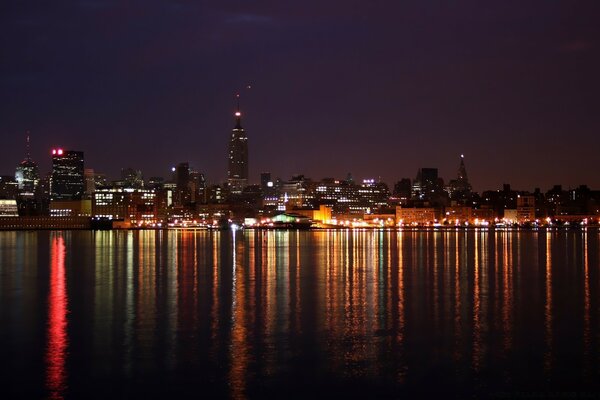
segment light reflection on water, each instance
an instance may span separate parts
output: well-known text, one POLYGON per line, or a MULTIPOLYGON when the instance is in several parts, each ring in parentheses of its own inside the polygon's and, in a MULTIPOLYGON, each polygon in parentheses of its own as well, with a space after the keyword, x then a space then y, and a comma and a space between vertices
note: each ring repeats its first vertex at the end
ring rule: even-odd
POLYGON ((282 394, 299 397, 318 390, 330 393, 397 395, 404 392, 447 391, 478 395, 521 390, 597 390, 599 374, 598 297, 599 236, 597 231, 568 232, 521 231, 337 231, 249 231, 227 232, 187 231, 42 232, 0 232, 0 349, 6 356, 2 371, 14 393, 55 398, 72 396, 103 397, 117 388, 127 395, 204 394, 237 398, 282 394))

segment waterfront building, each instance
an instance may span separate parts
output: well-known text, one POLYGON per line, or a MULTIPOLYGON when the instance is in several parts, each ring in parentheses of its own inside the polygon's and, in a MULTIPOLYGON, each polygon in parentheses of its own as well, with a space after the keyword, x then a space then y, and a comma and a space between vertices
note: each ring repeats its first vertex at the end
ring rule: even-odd
POLYGON ((152 224, 157 222, 157 211, 156 192, 152 189, 113 188, 109 189, 98 189, 94 194, 92 204, 92 216, 97 219, 123 220, 126 224, 135 225, 152 224))
POLYGON ((50 217, 90 217, 92 208, 92 201, 89 199, 81 199, 79 200, 51 200, 49 206, 49 213, 50 217))
POLYGON ((80 151, 66 150, 59 148, 52 149, 52 169, 50 185, 50 196, 51 200, 80 200, 83 196, 85 190, 84 181, 84 153, 80 151))
POLYGON ((421 208, 396 206, 396 223, 403 225, 426 225, 435 223, 439 217, 439 210, 435 208, 427 207, 421 208))
POLYGON ((0 217, 18 217, 18 210, 17 201, 14 199, 1 199, 0 202, 0 217))

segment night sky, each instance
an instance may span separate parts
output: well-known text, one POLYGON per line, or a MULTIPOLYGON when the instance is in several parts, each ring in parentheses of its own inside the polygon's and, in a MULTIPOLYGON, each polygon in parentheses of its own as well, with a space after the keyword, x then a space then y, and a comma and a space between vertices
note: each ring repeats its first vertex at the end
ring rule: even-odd
POLYGON ((600 190, 600 2, 596 1, 283 1, 129 1, 90 0, 84 1, 1 1, 0 10, 0 175, 11 175, 25 152, 25 131, 31 131, 32 156, 44 173, 50 169, 50 148, 56 144, 85 152, 86 166, 116 179, 122 166, 142 169, 144 176, 168 176, 170 166, 186 160, 214 183, 226 178, 227 143, 234 124, 235 92, 241 91, 243 121, 249 140, 251 182, 257 183, 263 170, 285 179, 296 173, 316 179, 352 175, 356 180, 380 176, 388 185, 403 177, 414 178, 419 167, 438 167, 445 181, 456 177, 460 154, 464 152, 468 173, 475 190, 495 189, 507 182, 519 190, 548 189, 555 183, 569 188, 583 183, 600 190))

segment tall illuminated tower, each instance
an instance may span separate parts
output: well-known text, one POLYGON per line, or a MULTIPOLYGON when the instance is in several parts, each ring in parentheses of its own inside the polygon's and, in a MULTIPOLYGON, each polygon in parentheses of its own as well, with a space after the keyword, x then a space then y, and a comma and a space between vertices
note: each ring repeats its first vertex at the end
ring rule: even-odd
POLYGON ((239 107, 239 94, 237 110, 235 113, 235 119, 236 123, 231 135, 229 143, 228 162, 228 184, 231 194, 240 194, 244 188, 248 183, 248 148, 247 137, 244 130, 241 125, 241 113, 239 107))
POLYGON ((15 180, 17 181, 19 192, 24 196, 34 196, 40 180, 38 167, 36 163, 32 161, 30 154, 30 142, 28 134, 26 141, 27 150, 25 159, 17 166, 15 174, 15 180))

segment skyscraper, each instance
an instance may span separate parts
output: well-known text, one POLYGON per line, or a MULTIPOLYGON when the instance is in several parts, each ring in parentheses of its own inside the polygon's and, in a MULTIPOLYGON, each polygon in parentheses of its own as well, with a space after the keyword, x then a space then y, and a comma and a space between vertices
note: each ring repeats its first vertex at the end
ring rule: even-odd
POLYGON ((240 194, 244 188, 244 187, 248 185, 248 150, 247 137, 244 130, 241 125, 241 115, 238 102, 238 108, 235 114, 236 124, 232 131, 232 132, 229 144, 228 163, 228 184, 231 194, 240 194))
POLYGON ((413 196, 421 200, 429 200, 438 188, 438 168, 421 168, 417 171, 417 175, 412 185, 413 196))
POLYGON ((461 154, 460 160, 460 164, 458 170, 457 179, 450 181, 447 190, 451 199, 454 200, 464 200, 468 199, 471 194, 472 189, 471 185, 468 180, 466 169, 464 162, 464 155, 461 154))
POLYGON ((80 151, 65 150, 61 148, 56 148, 52 150, 52 172, 50 186, 50 196, 51 200, 80 200, 83 196, 85 187, 84 182, 84 153, 80 151))
POLYGON ((34 195, 39 183, 39 172, 37 164, 33 162, 30 156, 29 136, 27 136, 26 143, 26 158, 17 166, 15 174, 15 179, 18 185, 18 188, 21 195, 30 196, 34 195))

